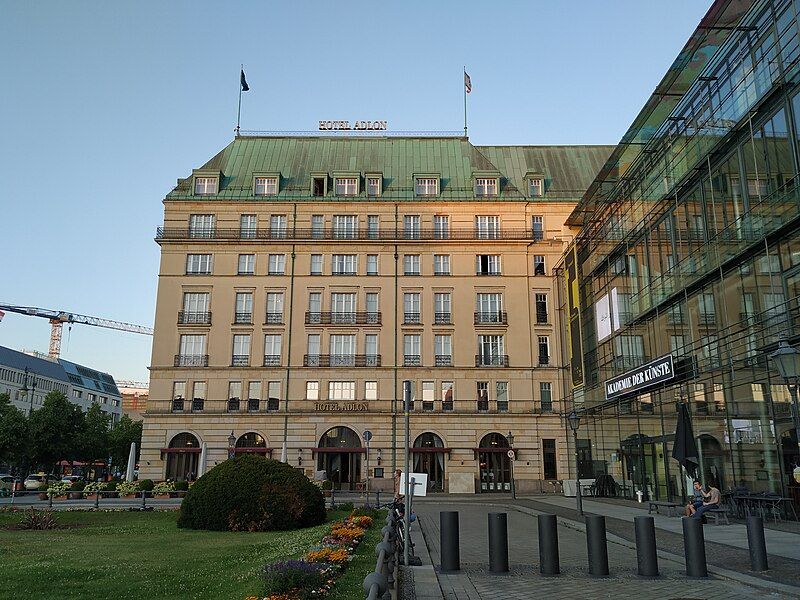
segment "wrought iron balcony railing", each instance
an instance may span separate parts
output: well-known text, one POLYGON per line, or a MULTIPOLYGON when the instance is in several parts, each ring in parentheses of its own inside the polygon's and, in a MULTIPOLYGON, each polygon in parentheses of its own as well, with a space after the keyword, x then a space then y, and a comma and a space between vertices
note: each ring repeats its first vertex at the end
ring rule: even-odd
POLYGON ((305 324, 340 325, 377 325, 381 324, 381 312, 315 312, 307 311, 305 314, 305 324))
POLYGON ((205 399, 195 398, 192 401, 192 406, 191 408, 192 412, 199 412, 204 410, 204 405, 205 399))
POLYGON ((404 354, 404 366, 421 366, 421 356, 417 354, 404 354))
POLYGON ((184 412, 184 398, 176 398, 172 400, 171 409, 172 412, 184 412))
POLYGON ((489 408, 489 401, 487 400, 486 400, 481 399, 477 400, 477 411, 480 412, 488 412, 489 408))
POLYGON ((267 312, 265 319, 265 324, 283 324, 283 312, 267 312))
POLYGON ((498 355, 480 354, 475 356, 475 366, 482 367, 508 367, 508 355, 498 355))
POLYGON ((305 354, 303 363, 305 367, 377 367, 381 366, 381 354, 367 355, 345 354, 339 355, 335 354, 305 354))
POLYGON ((421 316, 419 312, 404 312, 404 324, 421 324, 421 316))
POLYGON ((207 312, 178 311, 178 324, 187 325, 210 325, 212 313, 207 312))
POLYGON ((280 366, 281 356, 279 355, 265 355, 263 361, 263 366, 268 367, 280 366))
POLYGON ((549 366, 551 362, 550 356, 547 354, 540 354, 538 360, 538 365, 541 366, 549 366))
POLYGON ((247 411, 250 412, 258 412, 260 404, 260 400, 258 399, 248 399, 247 407, 247 411))
POLYGON ((543 324, 548 324, 548 314, 546 310, 545 311, 541 311, 537 310, 536 313, 536 324, 542 325, 543 324))
POLYGON ((452 366, 452 356, 448 354, 449 355, 435 355, 435 366, 452 366))
POLYGON ((474 312, 474 324, 482 324, 507 325, 507 313, 504 311, 495 311, 491 312, 474 312))
POLYGON ((237 241, 241 240, 258 241, 309 240, 363 240, 396 241, 407 240, 411 241, 448 240, 509 240, 540 241, 543 237, 540 232, 525 228, 501 228, 489 231, 477 229, 473 227, 449 228, 446 232, 432 227, 406 231, 402 228, 363 229, 343 231, 332 228, 323 228, 300 227, 277 231, 267 228, 249 229, 231 228, 218 228, 200 231, 187 228, 157 227, 156 241, 179 241, 195 239, 221 241, 237 241))
POLYGON ((240 412, 240 398, 230 398, 227 404, 227 408, 228 412, 240 412))
POLYGON ((252 312, 235 312, 234 324, 252 324, 252 312))
POLYGON ((452 318, 451 312, 434 312, 434 324, 451 324, 451 316, 452 318))
POLYGON ((454 407, 453 404, 453 400, 443 400, 442 405, 442 410, 445 411, 453 411, 454 407))
POLYGON ((249 355, 237 355, 232 355, 231 366, 234 367, 245 367, 250 365, 250 359, 249 355))
POLYGON ((208 367, 208 355, 183 355, 179 354, 174 356, 174 367, 208 367))

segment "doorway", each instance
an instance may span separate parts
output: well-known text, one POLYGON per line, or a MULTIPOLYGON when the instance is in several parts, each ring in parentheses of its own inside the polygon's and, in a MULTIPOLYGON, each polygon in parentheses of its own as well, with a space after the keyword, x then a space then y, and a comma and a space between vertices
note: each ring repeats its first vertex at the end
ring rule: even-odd
POLYGON ((413 471, 417 473, 426 473, 428 477, 428 492, 444 492, 445 450, 442 439, 434 433, 427 432, 418 436, 414 442, 412 450, 413 458, 413 471))
POLYGON ((481 441, 478 448, 479 466, 480 492, 484 493, 501 492, 511 492, 511 459, 506 455, 509 448, 508 439, 500 433, 489 433, 481 441))
POLYGON ((334 489, 341 490, 354 490, 361 479, 361 455, 365 451, 361 447, 359 435, 350 428, 341 426, 329 429, 321 438, 317 450, 317 469, 326 472, 326 478, 332 482, 334 489))

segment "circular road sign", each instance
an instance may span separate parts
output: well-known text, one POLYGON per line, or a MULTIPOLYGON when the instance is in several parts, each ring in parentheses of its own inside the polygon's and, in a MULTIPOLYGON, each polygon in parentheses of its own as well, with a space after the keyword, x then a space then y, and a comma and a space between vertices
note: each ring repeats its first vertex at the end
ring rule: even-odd
POLYGON ((507 452, 507 456, 512 459, 514 459, 515 455, 514 450, 510 449, 507 452))
POLYGON ((372 436, 372 432, 368 430, 365 430, 363 434, 363 436, 364 440, 368 442, 371 440, 372 436))

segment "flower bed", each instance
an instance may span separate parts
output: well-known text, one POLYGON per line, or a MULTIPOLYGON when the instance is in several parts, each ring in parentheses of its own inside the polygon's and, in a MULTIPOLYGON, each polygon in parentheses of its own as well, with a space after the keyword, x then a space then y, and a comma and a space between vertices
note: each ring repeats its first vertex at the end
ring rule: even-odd
POLYGON ((344 520, 333 523, 328 534, 323 537, 320 544, 310 550, 299 560, 281 561, 265 565, 263 572, 264 588, 264 596, 250 596, 245 600, 305 600, 327 596, 336 578, 347 566, 366 531, 372 524, 372 517, 351 514, 344 520))

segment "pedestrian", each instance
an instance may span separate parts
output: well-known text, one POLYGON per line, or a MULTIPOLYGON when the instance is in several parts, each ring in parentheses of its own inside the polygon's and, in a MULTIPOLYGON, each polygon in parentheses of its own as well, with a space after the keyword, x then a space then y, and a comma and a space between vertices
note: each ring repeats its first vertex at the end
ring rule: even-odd
POLYGON ((702 520, 703 514, 708 511, 719 507, 719 505, 721 498, 721 493, 716 487, 710 486, 707 491, 702 493, 703 499, 702 505, 695 510, 691 518, 695 519, 702 520))
POLYGON ((693 485, 693 495, 689 502, 685 508, 685 516, 693 516, 696 510, 703 505, 702 488, 701 482, 698 480, 694 480, 693 485))

